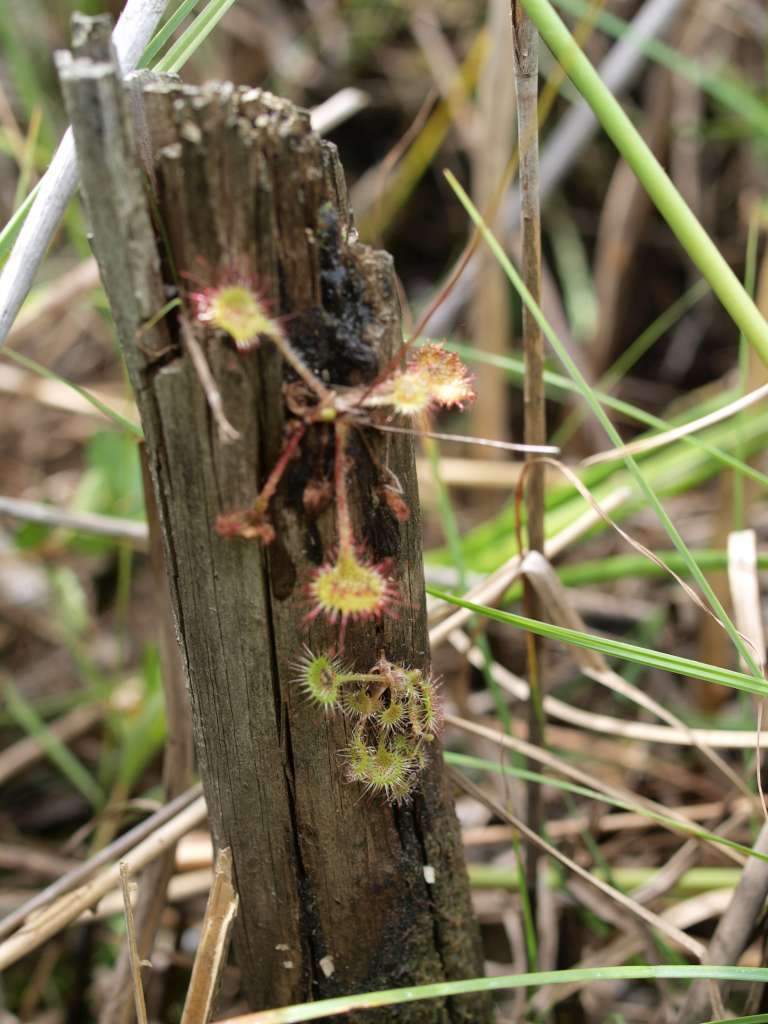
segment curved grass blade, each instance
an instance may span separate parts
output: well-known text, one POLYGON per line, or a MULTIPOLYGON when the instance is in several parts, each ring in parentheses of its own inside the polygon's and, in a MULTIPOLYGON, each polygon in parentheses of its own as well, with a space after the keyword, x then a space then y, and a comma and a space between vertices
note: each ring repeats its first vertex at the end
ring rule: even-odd
MULTIPOLYGON (((592 388, 592 394, 600 404, 617 412, 629 419, 658 431, 669 430, 676 425, 608 393, 592 388)), ((737 473, 754 480, 762 486, 768 488, 768 476, 737 457, 699 437, 691 435, 678 438, 682 442, 705 451, 711 456, 737 473)), ((446 347, 456 352, 467 362, 484 362, 504 370, 517 380, 522 380, 525 373, 523 359, 483 352, 471 346, 458 343, 446 342, 446 347)), ((581 389, 570 379, 556 372, 544 369, 544 382, 546 387, 555 391, 581 394, 581 389)), ((721 393, 719 400, 724 404, 737 397, 736 389, 721 393)))
POLYGON ((690 659, 587 633, 554 625, 465 600, 428 585, 426 589, 430 595, 458 607, 462 607, 491 619, 526 630, 543 637, 601 653, 608 657, 613 657, 680 675, 726 686, 761 696, 768 696, 768 683, 764 679, 690 659))
POLYGON ((717 247, 712 241, 621 106, 603 82, 548 0, 521 0, 523 6, 541 34, 542 38, 578 90, 587 101, 606 132, 645 188, 655 205, 734 321, 764 362, 768 365, 768 324, 717 247))
POLYGON ((110 420, 120 429, 134 436, 140 440, 143 439, 143 433, 139 425, 127 419, 109 407, 85 388, 59 375, 31 359, 9 348, 3 348, 2 354, 18 364, 44 378, 64 384, 75 392, 110 420))
POLYGON ((201 0, 183 0, 180 5, 161 27, 154 36, 144 51, 138 67, 142 69, 150 67, 153 60, 168 41, 179 26, 198 4, 201 0))
POLYGON ((619 799, 567 780, 541 774, 506 763, 502 764, 471 756, 445 750, 443 757, 446 763, 460 768, 473 768, 483 771, 508 775, 555 788, 646 817, 675 832, 733 849, 745 856, 752 856, 768 863, 768 855, 759 853, 752 848, 693 825, 689 826, 676 819, 656 813, 648 808, 619 799))
MULTIPOLYGON (((722 105, 746 122, 752 132, 768 138, 768 107, 747 84, 729 75, 714 73, 708 69, 705 62, 696 62, 659 39, 641 39, 637 45, 653 61, 667 68, 675 74, 684 76, 722 105)), ((592 12, 598 29, 615 38, 620 39, 631 34, 631 24, 604 8, 594 12, 594 5, 582 0, 556 0, 557 6, 580 18, 592 12)))
MULTIPOLYGON (((516 269, 464 190, 450 171, 445 171, 446 178, 465 209, 482 234, 486 242, 580 391, 613 444, 620 447, 623 442, 615 427, 593 394, 588 383, 525 285, 516 269)), ((725 630, 753 676, 763 682, 763 674, 750 647, 739 633, 704 575, 690 555, 685 542, 632 456, 625 455, 624 462, 635 483, 645 496, 674 545, 688 564, 689 570, 717 619, 725 630)), ((721 262, 735 283, 739 295, 758 316, 766 336, 765 355, 768 360, 768 326, 737 279, 678 195, 679 201, 717 258, 717 267, 721 262)), ((574 48, 578 48, 563 25, 563 30, 574 48)), ((539 0, 524 0, 526 7, 535 5, 539 0)), ((698 266, 707 277, 706 271, 699 259, 698 266)), ((547 0, 541 0, 548 10, 552 10, 547 0)), ((612 98, 623 119, 625 114, 612 98)), ((742 327, 742 319, 734 317, 738 325, 742 327)), ((595 74, 588 61, 583 58, 591 72, 595 74)), ((658 164, 659 173, 668 180, 658 164)), ((745 328, 745 336, 754 341, 745 328)), ((670 181, 669 186, 677 194, 670 181)), ((600 87, 607 92, 601 82, 600 87)))
MULTIPOLYGON (((371 992, 322 1000, 248 1014, 229 1019, 226 1024, 295 1024, 359 1010, 417 1002, 426 999, 442 999, 466 994, 579 983, 625 980, 708 980, 731 981, 764 984, 768 983, 768 968, 709 965, 666 965, 631 965, 526 973, 488 978, 478 978, 371 992)), ((758 1018, 742 1018, 747 1022, 758 1018)))
POLYGON ((184 65, 205 40, 236 0, 209 0, 207 5, 153 69, 158 72, 175 73, 184 65))
POLYGON ((62 741, 53 734, 32 706, 9 680, 5 679, 2 684, 8 711, 17 724, 30 736, 34 738, 49 759, 68 780, 74 788, 80 792, 96 811, 105 803, 103 791, 81 762, 62 741))

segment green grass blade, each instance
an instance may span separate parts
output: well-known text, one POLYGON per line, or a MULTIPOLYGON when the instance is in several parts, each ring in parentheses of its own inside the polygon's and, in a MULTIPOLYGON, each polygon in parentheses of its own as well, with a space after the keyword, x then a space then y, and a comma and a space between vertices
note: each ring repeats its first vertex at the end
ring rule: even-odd
POLYGON ((621 659, 653 668, 729 687, 762 696, 768 696, 768 682, 741 672, 707 664, 698 661, 555 625, 465 600, 428 585, 426 589, 430 595, 456 606, 461 607, 499 622, 526 630, 542 637, 598 652, 608 657, 621 659))
MULTIPOLYGON (((445 171, 447 180, 477 227, 559 358, 576 384, 613 445, 621 447, 623 442, 615 427, 592 392, 586 380, 526 287, 517 271, 473 204, 451 172, 445 171)), ((636 461, 626 453, 623 461, 635 483, 652 507, 675 547, 688 563, 691 575, 753 675, 762 681, 763 675, 752 651, 739 633, 704 575, 690 555, 682 537, 672 522, 652 488, 647 483, 636 461)), ((752 304, 738 280, 728 268, 742 295, 752 304)), ((767 334, 768 325, 760 317, 767 334)), ((542 2, 551 10, 546 0, 542 2)))
MULTIPOLYGON (((752 133, 768 138, 768 107, 747 84, 725 74, 716 74, 706 68, 706 62, 697 62, 687 57, 678 50, 657 39, 640 39, 637 44, 650 59, 667 68, 675 74, 684 76, 722 105, 747 123, 752 133)), ((632 25, 604 8, 595 13, 595 5, 584 0, 555 0, 557 6, 577 16, 594 18, 598 28, 615 38, 621 38, 632 33, 632 25)))
POLYGON ((442 999, 467 994, 580 983, 635 980, 709 980, 768 984, 768 968, 710 965, 666 965, 631 965, 525 973, 487 978, 477 978, 371 992, 314 1001, 297 1005, 251 1013, 231 1019, 227 1024, 291 1024, 380 1007, 411 1003, 427 999, 442 999))
POLYGON ((710 1024, 768 1024, 768 1014, 755 1014, 742 1017, 730 1018, 723 1020, 707 1022, 710 1024))
MULTIPOLYGON (((474 769, 508 775, 554 788, 577 795, 639 815, 646 817, 673 831, 698 839, 727 847, 747 856, 753 856, 768 863, 768 854, 762 854, 745 845, 718 835, 701 828, 694 824, 686 824, 675 818, 660 814, 640 804, 619 799, 567 780, 545 775, 511 764, 502 764, 463 754, 445 751, 443 755, 445 762, 456 767, 474 769)), ((506 868, 512 875, 516 874, 515 870, 506 868)))
MULTIPOLYGON (((741 459, 695 435, 688 435, 677 440, 682 443, 705 451, 716 460, 742 476, 747 477, 764 487, 768 488, 768 476, 741 459)), ((680 423, 665 420, 612 395, 592 388, 591 392, 603 407, 612 409, 628 419, 660 432, 667 431, 680 423)), ((448 341, 445 345, 468 362, 481 362, 496 366, 510 374, 514 379, 522 381, 525 371, 523 360, 515 357, 486 353, 473 347, 448 341)), ((581 394, 581 389, 575 382, 551 370, 544 370, 544 382, 549 394, 559 397, 559 393, 564 392, 581 394)), ((734 389, 721 393, 717 405, 724 405, 738 397, 738 392, 734 389)), ((690 409, 687 418, 694 419, 699 413, 690 409)), ((559 443, 554 437, 552 443, 559 443)))
POLYGON ((549 0, 522 0, 523 7, 538 29, 543 39, 575 86, 583 96, 626 161, 633 169, 657 208, 732 317, 764 362, 768 365, 768 324, 730 267, 688 206, 621 106, 603 82, 568 30, 549 0))
POLYGON ((22 226, 39 190, 40 183, 39 181, 14 212, 0 232, 0 268, 5 263, 18 233, 22 226))
POLYGON ((104 795, 97 783, 80 761, 49 729, 32 706, 9 680, 5 680, 3 686, 8 711, 17 724, 31 737, 35 739, 50 760, 68 780, 88 801, 95 810, 104 805, 104 795))
MULTIPOLYGON (((744 285, 749 294, 754 297, 756 290, 758 258, 758 246, 760 230, 760 209, 756 203, 751 212, 748 227, 745 260, 745 276, 744 285)), ((744 528, 746 501, 744 482, 740 476, 735 476, 733 483, 733 502, 732 529, 739 530, 744 528)), ((741 332, 739 339, 738 360, 738 388, 741 394, 746 394, 749 389, 750 375, 750 360, 747 340, 741 332)), ((739 443, 737 450, 741 458, 744 459, 743 444, 739 443)), ((744 421, 742 413, 737 421, 743 425, 744 421)))
MULTIPOLYGON (((666 895, 682 899, 719 889, 734 889, 743 873, 739 868, 712 867, 708 868, 691 868, 682 875, 666 895)), ((518 887, 516 869, 512 866, 483 863, 469 863, 468 870, 471 886, 476 889, 491 888, 516 891, 518 887)), ((624 892, 631 892, 632 889, 647 884, 663 867, 619 866, 609 869, 596 864, 590 869, 596 877, 608 882, 624 892)), ((559 887, 563 877, 553 870, 551 877, 553 887, 559 887)))
POLYGON ((160 28, 149 43, 144 52, 138 66, 141 69, 150 67, 153 60, 168 41, 179 26, 198 4, 201 0, 182 0, 181 4, 160 28))
MULTIPOLYGON (((598 381, 596 387, 609 390, 631 369, 682 316, 710 291, 709 285, 703 279, 699 280, 648 325, 634 341, 623 351, 598 381)), ((552 443, 563 448, 583 419, 583 410, 573 410, 562 425, 552 434, 552 443)))
MULTIPOLYGON (((630 578, 657 578, 666 576, 665 570, 641 554, 617 554, 609 558, 578 562, 561 566, 556 569, 559 578, 565 586, 582 587, 630 578)), ((706 550, 692 550, 691 554, 702 569, 708 571, 725 570, 729 564, 726 550, 706 550)), ((688 576, 687 565, 676 550, 654 551, 654 554, 679 575, 688 576)), ((503 603, 507 604, 520 600, 522 593, 522 584, 516 583, 504 594, 503 603)), ((758 554, 758 569, 768 570, 768 554, 758 554)))
POLYGON ((13 350, 5 347, 0 354, 11 359, 19 365, 35 373, 44 378, 64 384, 76 393, 114 423, 117 427, 139 439, 143 439, 143 433, 139 425, 130 421, 109 407, 85 388, 59 375, 31 359, 13 350))
MULTIPOLYGON (((669 448, 644 454, 641 459, 643 472, 648 482, 659 495, 669 496, 685 493, 704 484, 716 474, 720 466, 703 451, 692 446, 676 445, 669 448)), ((516 519, 514 506, 508 503, 498 515, 466 532, 461 539, 467 569, 483 573, 493 571, 508 558, 518 553, 515 531, 516 519)), ((582 476, 597 503, 604 503, 621 488, 627 493, 626 500, 613 508, 611 518, 616 522, 647 506, 647 502, 623 467, 590 466, 582 476)), ((550 539, 569 526, 586 511, 586 504, 570 483, 554 484, 546 491, 545 536, 550 539)), ((768 410, 756 409, 746 422, 743 434, 736 423, 723 423, 712 428, 712 443, 728 448, 744 441, 747 455, 762 453, 768 444, 768 410)), ((437 549, 429 552, 428 557, 433 564, 450 564, 448 552, 437 549)), ((609 529, 608 524, 601 519, 590 532, 594 534, 609 529)))
MULTIPOLYGON (((204 41, 219 21, 236 0, 209 0, 208 4, 164 57, 152 69, 161 72, 178 72, 204 41)), ((0 268, 5 261, 33 203, 39 187, 39 182, 16 210, 0 232, 0 268)), ((145 54, 153 47, 156 36, 149 45, 145 54)), ((184 9, 189 5, 189 0, 184 0, 184 9)))
POLYGON ((157 72, 177 72, 201 45, 236 0, 209 0, 208 4, 154 68, 157 72))

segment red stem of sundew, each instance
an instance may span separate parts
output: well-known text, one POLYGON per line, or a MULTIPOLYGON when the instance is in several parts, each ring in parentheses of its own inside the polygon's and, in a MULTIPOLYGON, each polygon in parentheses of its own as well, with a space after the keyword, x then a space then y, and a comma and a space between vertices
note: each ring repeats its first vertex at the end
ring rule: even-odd
POLYGON ((372 391, 396 369, 404 357, 421 334, 424 328, 434 313, 445 300, 455 286, 478 246, 481 236, 477 228, 470 241, 465 248, 464 252, 449 278, 429 306, 420 317, 412 331, 411 336, 398 350, 389 362, 367 389, 360 400, 361 405, 372 391))
POLYGON ((348 425, 341 419, 337 419, 335 426, 334 480, 337 509, 337 526, 339 542, 339 552, 354 550, 354 539, 350 513, 345 471, 347 467, 346 450, 348 431, 348 425))
POLYGON ((275 492, 288 463, 296 451, 307 429, 305 424, 300 424, 295 429, 286 443, 265 484, 258 496, 255 504, 265 509, 275 492))
POLYGON ((338 676, 339 682, 354 682, 370 684, 382 684, 384 690, 390 688, 390 684, 384 682, 385 677, 380 674, 370 673, 343 673, 338 676))

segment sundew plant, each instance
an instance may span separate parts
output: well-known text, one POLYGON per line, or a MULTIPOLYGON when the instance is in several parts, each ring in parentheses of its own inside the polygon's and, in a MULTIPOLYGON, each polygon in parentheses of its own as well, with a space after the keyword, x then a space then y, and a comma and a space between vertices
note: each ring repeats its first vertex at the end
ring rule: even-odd
MULTIPOLYGON (((400 364, 387 369, 373 384, 344 388, 328 386, 312 372, 290 342, 279 318, 271 316, 268 303, 245 274, 237 273, 188 296, 193 320, 228 334, 239 351, 246 354, 263 340, 275 346, 295 377, 284 385, 284 397, 289 416, 284 444, 264 484, 250 505, 221 514, 214 525, 220 536, 271 544, 277 535, 269 507, 289 463, 299 455, 305 434, 317 426, 332 427, 334 444, 332 480, 310 480, 304 491, 304 506, 335 503, 336 544, 305 584, 310 607, 305 622, 321 617, 338 627, 338 648, 315 655, 309 649, 297 664, 298 682, 316 705, 327 711, 341 711, 355 724, 351 743, 343 753, 348 778, 396 803, 410 796, 440 722, 436 681, 419 670, 391 663, 383 651, 367 673, 354 672, 342 662, 347 623, 396 615, 401 596, 389 560, 376 561, 355 532, 349 506, 348 478, 353 467, 349 447, 349 434, 425 418, 435 408, 462 408, 475 398, 472 378, 459 357, 436 342, 409 350, 400 364)), ((399 522, 411 515, 397 477, 384 466, 377 466, 377 490, 399 522)))

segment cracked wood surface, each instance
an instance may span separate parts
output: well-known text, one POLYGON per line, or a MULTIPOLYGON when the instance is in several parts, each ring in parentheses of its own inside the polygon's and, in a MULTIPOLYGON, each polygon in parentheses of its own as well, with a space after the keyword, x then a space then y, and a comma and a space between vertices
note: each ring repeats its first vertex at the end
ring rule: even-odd
MULTIPOLYGON (((345 781, 338 751, 347 744, 347 724, 324 716, 301 697, 292 667, 306 641, 316 652, 333 644, 336 632, 316 621, 305 627, 307 575, 333 545, 333 512, 308 520, 300 498, 305 484, 330 458, 328 438, 316 427, 289 470, 273 507, 278 538, 266 551, 253 541, 222 539, 211 528, 217 514, 250 503, 283 444, 283 362, 267 342, 245 356, 222 335, 196 326, 230 420, 242 437, 222 445, 191 363, 181 344, 177 309, 157 321, 157 313, 170 298, 247 267, 309 364, 330 384, 370 381, 401 341, 391 258, 357 243, 347 206, 344 178, 334 147, 311 132, 307 113, 265 92, 218 83, 195 89, 171 80, 142 82, 145 133, 153 163, 145 179, 138 167, 125 95, 100 18, 81 20, 73 53, 59 58, 60 75, 76 137, 81 181, 96 253, 139 404, 164 532, 166 560, 193 713, 197 754, 217 847, 231 847, 240 907, 234 943, 253 1008, 355 991, 474 976, 482 970, 458 828, 437 748, 412 804, 394 809, 345 781), (151 212, 144 194, 148 179, 157 184, 151 212), (425 881, 425 864, 436 871, 433 885, 425 881)), ((403 597, 398 617, 348 626, 347 656, 366 671, 380 655, 424 669, 428 661, 419 514, 411 440, 369 431, 367 441, 377 458, 395 470, 414 514, 402 525, 376 500, 374 470, 365 445, 353 446, 352 497, 356 524, 376 558, 392 557, 403 597)), ((485 996, 364 1014, 360 1019, 441 1022, 491 1019, 485 996)))

